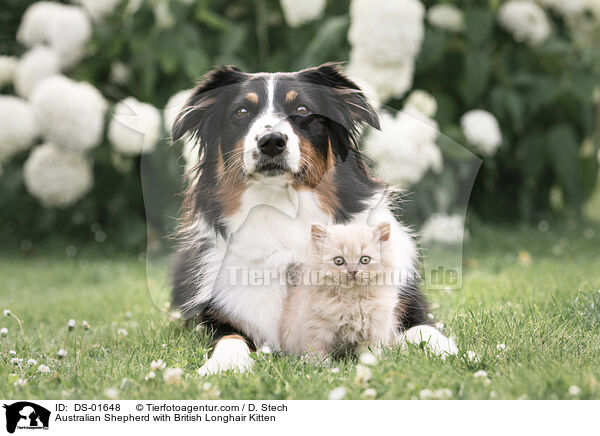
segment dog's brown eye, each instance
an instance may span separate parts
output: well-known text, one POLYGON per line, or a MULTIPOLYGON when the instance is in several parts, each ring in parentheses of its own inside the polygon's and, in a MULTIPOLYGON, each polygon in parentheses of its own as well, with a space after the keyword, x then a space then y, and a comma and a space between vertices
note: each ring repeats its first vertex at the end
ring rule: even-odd
POLYGON ((300 115, 307 115, 309 114, 309 110, 307 106, 303 105, 301 105, 297 107, 296 112, 300 115))
POLYGON ((239 118, 242 118, 248 115, 249 112, 248 111, 246 107, 241 107, 235 110, 235 116, 239 118))
POLYGON ((360 263, 363 264, 369 264, 371 260, 372 259, 368 256, 362 256, 360 259, 360 263))
POLYGON ((341 266, 342 265, 345 263, 345 259, 343 257, 339 256, 333 259, 335 265, 341 266))

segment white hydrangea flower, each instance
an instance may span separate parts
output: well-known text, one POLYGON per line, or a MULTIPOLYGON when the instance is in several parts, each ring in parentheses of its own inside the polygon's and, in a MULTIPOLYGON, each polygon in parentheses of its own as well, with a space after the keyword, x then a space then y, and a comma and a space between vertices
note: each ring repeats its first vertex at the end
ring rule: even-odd
POLYGON ((374 64, 363 58, 359 50, 352 49, 350 56, 350 60, 347 67, 347 73, 352 79, 358 82, 365 82, 370 84, 377 94, 378 100, 385 101, 395 97, 401 97, 412 87, 414 70, 414 61, 410 61, 388 65, 374 64))
POLYGON ((431 7, 427 13, 427 20, 433 27, 450 32, 461 32, 464 28, 464 17, 462 11, 454 5, 450 4, 439 4, 431 7))
MULTIPOLYGON (((586 0, 536 0, 540 5, 552 10, 553 10, 562 16, 567 18, 581 14, 585 11, 586 7, 586 0)), ((599 2, 596 0, 591 0, 595 3, 599 2)))
POLYGON ((418 0, 399 0, 395 1, 375 0, 353 0, 350 8, 351 24, 348 34, 348 38, 352 46, 348 71, 349 75, 372 84, 381 100, 386 100, 393 97, 401 97, 412 85, 415 58, 420 50, 424 34, 424 8, 418 0))
POLYGON ((39 46, 33 48, 23 55, 21 59, 17 63, 14 75, 14 84, 16 92, 21 96, 27 98, 30 96, 37 84, 43 80, 60 72, 60 65, 58 55, 51 49, 43 46, 39 46))
POLYGON ((364 143, 366 153, 376 161, 376 169, 379 175, 392 183, 405 188, 415 184, 422 178, 429 169, 438 172, 442 169, 443 161, 441 152, 435 143, 438 135, 437 123, 419 114, 408 111, 401 111, 395 117, 387 113, 381 113, 380 118, 381 131, 371 130, 364 143))
POLYGON ((34 3, 25 11, 17 33, 17 40, 30 48, 44 43, 55 50, 59 57, 62 67, 69 68, 76 64, 85 53, 85 46, 91 37, 92 29, 90 19, 81 7, 53 2, 42 1, 34 3))
POLYGON ((121 85, 127 84, 131 78, 131 71, 129 67, 123 63, 119 61, 114 61, 111 65, 109 76, 110 81, 116 84, 121 85))
POLYGON ((462 116, 460 122, 463 133, 468 142, 475 146, 479 152, 486 156, 493 156, 502 142, 502 136, 497 119, 491 113, 479 109, 469 111, 462 116))
POLYGON ((0 56, 0 88, 6 85, 13 83, 17 62, 16 57, 12 56, 0 56))
POLYGON ((32 103, 42 134, 46 140, 66 149, 77 151, 83 151, 88 150, 98 145, 102 138, 104 122, 104 114, 107 108, 107 103, 97 89, 87 82, 76 82, 64 76, 58 75, 46 79, 37 86, 31 98, 32 103))
POLYGON ((291 27, 294 28, 298 27, 304 24, 318 19, 322 14, 326 5, 326 0, 304 0, 300 1, 296 0, 280 0, 281 5, 286 23, 291 27))
POLYGON ((425 116, 430 118, 436 115, 437 109, 437 103, 435 99, 432 95, 427 92, 423 90, 413 90, 409 95, 406 101, 405 109, 412 108, 416 110, 425 116))
POLYGON ((101 21, 105 16, 109 15, 114 11, 121 1, 122 0, 76 0, 76 2, 80 4, 92 19, 92 20, 97 22, 101 21))
POLYGON ((549 19, 543 9, 538 5, 532 1, 526 0, 510 0, 502 4, 498 12, 498 19, 502 27, 512 35, 516 42, 523 42, 533 46, 541 44, 549 37, 551 30, 549 19))
POLYGON ((58 147, 49 142, 34 149, 24 165, 24 179, 25 185, 30 194, 35 197, 44 205, 48 207, 65 207, 74 203, 85 195, 92 186, 93 178, 91 165, 84 156, 58 147))
POLYGON ((169 0, 155 0, 153 3, 153 10, 156 26, 163 29, 171 28, 175 23, 175 18, 172 13, 169 7, 169 0))
POLYGON ((417 0, 352 0, 350 8, 351 25, 348 34, 348 38, 353 48, 359 48, 371 62, 376 64, 381 63, 387 64, 403 62, 414 59, 419 52, 424 35, 423 17, 425 12, 422 4, 417 0))
POLYGON ((32 145, 39 133, 32 108, 28 102, 20 98, 12 96, 0 96, 0 161, 4 160, 14 154, 27 149, 32 145))
POLYGON ((164 108, 164 127, 165 131, 170 132, 177 116, 187 101, 193 94, 193 89, 187 89, 178 92, 169 98, 168 102, 164 108))
POLYGON ((422 227, 421 232, 421 240, 424 242, 437 242, 449 244, 461 243, 463 241, 464 231, 464 221, 462 216, 460 215, 432 214, 422 227))
POLYGON ((115 112, 113 118, 110 122, 108 130, 108 137, 115 150, 123 154, 132 156, 153 151, 160 137, 161 131, 161 123, 160 112, 154 106, 139 101, 133 97, 129 97, 119 102, 115 107, 115 112))
MULTIPOLYGON (((177 116, 183 107, 185 103, 191 96, 193 92, 193 89, 188 89, 177 92, 169 99, 164 109, 164 127, 165 131, 170 133, 173 125, 177 116)), ((186 135, 182 138, 183 144, 182 154, 186 162, 185 171, 188 172, 199 160, 198 149, 195 145, 197 143, 186 135)))

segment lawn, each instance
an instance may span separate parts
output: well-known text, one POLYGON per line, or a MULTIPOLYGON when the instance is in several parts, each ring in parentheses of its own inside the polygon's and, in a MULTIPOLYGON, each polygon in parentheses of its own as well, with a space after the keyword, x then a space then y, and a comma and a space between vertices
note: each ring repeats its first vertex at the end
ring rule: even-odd
POLYGON ((167 296, 151 299, 146 283, 145 264, 138 256, 112 253, 92 247, 81 248, 76 256, 67 257, 64 244, 54 244, 49 248, 34 247, 32 255, 0 251, 0 309, 8 308, 22 320, 23 333, 13 317, 0 317, 0 328, 8 327, 8 334, 0 339, 0 398, 15 399, 159 398, 182 399, 326 399, 333 388, 344 386, 347 398, 358 399, 368 387, 374 389, 378 399, 449 397, 456 399, 537 399, 600 398, 600 228, 572 225, 542 231, 534 227, 503 228, 475 227, 465 248, 464 288, 450 292, 436 291, 429 294, 436 320, 445 323, 444 331, 455 337, 464 356, 443 360, 429 357, 415 346, 407 351, 390 350, 372 367, 370 380, 356 380, 357 361, 338 361, 331 367, 317 367, 295 358, 265 354, 259 355, 253 373, 200 377, 195 372, 203 363, 209 344, 203 335, 185 328, 159 308, 167 296), (155 380, 144 380, 154 359, 185 370, 180 384, 168 384, 158 371, 155 380), (11 363, 10 349, 15 351, 23 370, 11 363), (78 322, 70 333, 66 325, 71 318, 78 322), (51 368, 49 373, 38 373, 40 363, 51 368), (23 387, 13 384, 20 376, 28 381, 23 387), (66 349, 67 355, 60 361, 56 351, 66 349), (81 327, 82 319, 92 326, 87 332, 81 327), (27 359, 35 359, 37 364, 27 365, 27 359))

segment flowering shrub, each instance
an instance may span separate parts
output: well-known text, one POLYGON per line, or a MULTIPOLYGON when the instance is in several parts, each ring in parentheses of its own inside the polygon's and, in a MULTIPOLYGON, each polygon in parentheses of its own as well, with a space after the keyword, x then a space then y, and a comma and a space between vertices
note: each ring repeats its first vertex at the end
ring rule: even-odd
POLYGON ((0 232, 22 240, 62 232, 87 238, 91 233, 118 244, 141 247, 146 236, 145 221, 162 235, 173 225, 183 172, 198 160, 197 149, 188 138, 170 146, 168 138, 171 123, 197 79, 215 64, 234 64, 248 71, 289 71, 330 61, 344 61, 347 73, 362 86, 381 111, 382 131, 365 130, 361 144, 373 159, 374 172, 412 193, 406 220, 422 223, 429 219, 425 234, 430 241, 459 234, 460 218, 479 157, 483 162, 469 205, 483 218, 535 220, 552 213, 577 213, 595 186, 598 172, 597 117, 600 59, 594 44, 600 35, 600 8, 595 0, 500 0, 477 6, 470 0, 439 2, 431 0, 315 0, 306 1, 268 0, 253 2, 217 0, 74 0, 69 2, 6 0, 0 13, 0 23, 9 35, 0 37, 0 232), (146 217, 140 180, 143 170, 145 199, 153 202, 146 217))

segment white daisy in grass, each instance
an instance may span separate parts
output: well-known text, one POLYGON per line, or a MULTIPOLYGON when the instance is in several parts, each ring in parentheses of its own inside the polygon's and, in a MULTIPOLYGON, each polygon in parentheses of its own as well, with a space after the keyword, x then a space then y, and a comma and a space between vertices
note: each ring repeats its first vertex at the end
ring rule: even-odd
POLYGON ((331 369, 331 373, 336 374, 340 372, 340 369, 336 367, 335 367, 331 369))
POLYGON ((354 380, 356 384, 362 386, 366 385, 371 378, 372 377, 372 373, 370 369, 366 366, 360 365, 360 364, 356 366, 356 375, 354 380))
POLYGON ((27 364, 33 366, 37 364, 37 361, 34 359, 28 359, 27 364))
POLYGON ((105 389, 104 394, 107 398, 113 400, 117 400, 119 397, 119 392, 117 389, 113 388, 107 388, 109 389, 105 389))
POLYGON ((155 371, 159 371, 165 369, 167 364, 160 359, 156 361, 153 360, 150 365, 151 369, 155 371))
POLYGON ((48 373, 50 372, 50 368, 46 365, 41 364, 41 365, 38 366, 38 372, 43 373, 48 373))
POLYGON ((367 388, 361 395, 361 397, 367 399, 372 399, 376 398, 377 394, 376 390, 372 388, 367 388))
POLYGON ((145 381, 148 381, 155 378, 156 376, 155 372, 151 371, 144 377, 145 381))
POLYGON ((168 384, 178 384, 181 382, 183 373, 183 369, 179 368, 166 368, 163 373, 163 380, 168 384))
POLYGON ((472 350, 468 350, 466 353, 466 355, 467 359, 471 362, 477 363, 481 361, 480 357, 473 351, 472 350))
POLYGON ((18 378, 13 384, 16 387, 22 387, 26 385, 27 383, 27 379, 22 378, 18 378))
POLYGON ((67 354, 67 351, 61 348, 61 349, 58 350, 57 354, 59 359, 60 359, 64 358, 67 354))
POLYGON ((3 312, 4 316, 10 316, 11 314, 10 310, 9 309, 5 309, 3 312))
POLYGON ((497 347, 496 347, 498 351, 505 351, 507 348, 505 344, 503 343, 497 344, 497 347))
POLYGON ((345 388, 343 387, 337 387, 332 390, 329 394, 328 399, 331 400, 341 400, 345 398, 347 392, 345 388))
POLYGON ((9 355, 11 356, 15 356, 17 355, 16 351, 12 350, 9 350, 9 355))
POLYGON ((0 335, 3 336, 7 336, 8 334, 8 330, 7 328, 4 328, 0 329, 0 335))
POLYGON ((486 371, 482 370, 476 372, 472 375, 476 378, 488 377, 488 373, 486 371))
POLYGON ((121 336, 127 336, 128 334, 127 330, 123 329, 118 329, 117 332, 118 335, 121 336))
POLYGON ((21 358, 12 358, 11 360, 11 364, 16 365, 20 365, 23 361, 23 359, 21 358))
POLYGON ((71 331, 75 328, 76 322, 74 319, 70 319, 68 322, 68 330, 71 331))
POLYGON ((91 328, 89 323, 85 320, 82 321, 82 325, 84 329, 85 330, 89 330, 91 328))
POLYGON ((569 387, 568 392, 571 396, 577 396, 581 394, 581 390, 578 386, 574 385, 573 385, 569 387))
POLYGON ((376 365, 378 361, 377 357, 373 354, 369 352, 362 352, 359 357, 359 361, 364 365, 368 366, 372 366, 376 365))

